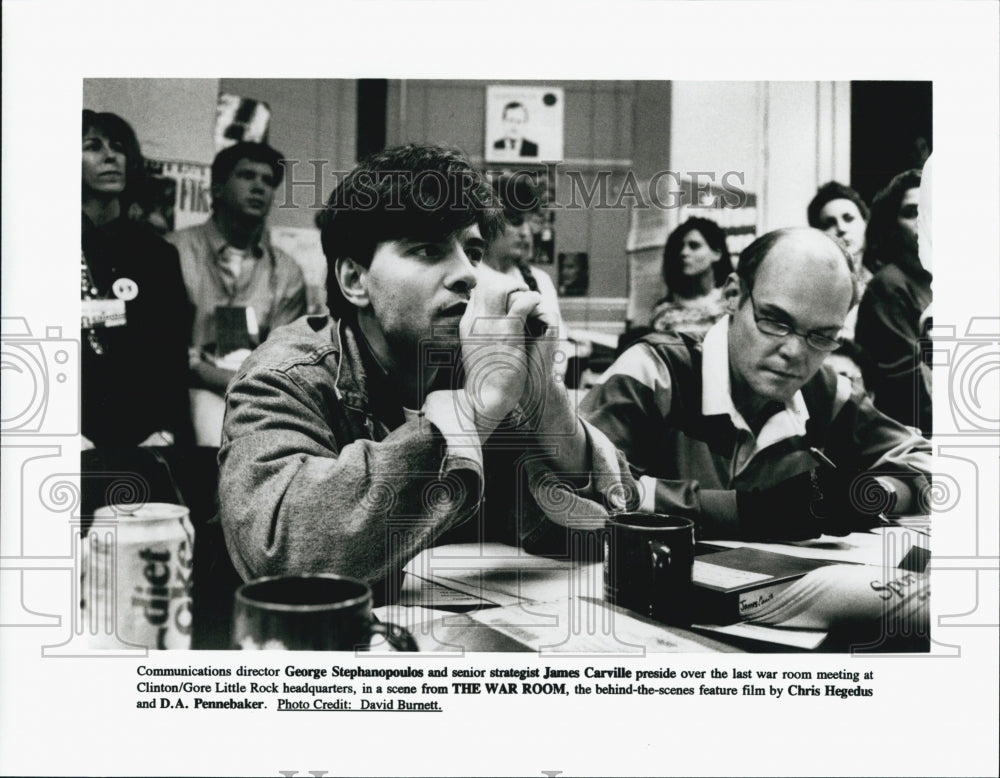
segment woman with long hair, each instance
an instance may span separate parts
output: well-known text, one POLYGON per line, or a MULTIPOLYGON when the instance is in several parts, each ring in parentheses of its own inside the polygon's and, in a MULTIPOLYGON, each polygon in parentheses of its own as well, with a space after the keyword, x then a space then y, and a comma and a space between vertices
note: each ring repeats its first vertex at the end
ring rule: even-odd
MULTIPOLYGON (((855 280, 860 298, 874 274, 863 263, 866 246, 866 229, 870 215, 869 209, 857 191, 836 181, 830 181, 820 187, 807 208, 807 217, 809 225, 843 242, 853 259, 855 280)), ((858 310, 857 305, 849 311, 840 338, 846 342, 853 342, 858 310)))
POLYGON ((921 371, 923 349, 921 318, 931 302, 931 272, 920 263, 917 230, 919 210, 921 170, 911 169, 896 176, 873 200, 866 236, 865 264, 870 268, 879 268, 867 289, 859 307, 855 339, 876 365, 871 387, 876 406, 886 414, 930 436, 932 429, 931 396, 921 371))
POLYGON ((694 216, 676 228, 667 239, 663 256, 662 274, 669 293, 654 307, 651 323, 654 330, 679 332, 701 336, 725 313, 721 289, 733 268, 724 233, 714 221, 694 216))
POLYGON ((127 212, 142 184, 144 162, 134 130, 118 115, 83 110, 82 122, 81 391, 81 420, 84 447, 162 446, 191 441, 186 384, 189 313, 176 250, 155 235, 147 225, 129 220, 127 212))

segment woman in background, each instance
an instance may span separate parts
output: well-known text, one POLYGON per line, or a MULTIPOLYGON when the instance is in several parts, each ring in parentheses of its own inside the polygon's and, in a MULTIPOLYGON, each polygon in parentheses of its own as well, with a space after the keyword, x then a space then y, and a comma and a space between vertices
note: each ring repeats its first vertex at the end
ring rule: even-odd
POLYGON ((733 269, 724 234, 716 222, 693 216, 671 232, 664 247, 662 274, 668 289, 668 295, 654 307, 651 323, 654 330, 703 335, 724 313, 721 287, 733 269))
POLYGON ((916 427, 929 437, 932 429, 931 397, 921 373, 922 336, 921 317, 931 302, 931 272, 922 265, 918 255, 917 229, 920 197, 921 170, 911 169, 898 175, 873 199, 870 219, 866 234, 865 265, 879 269, 870 283, 859 306, 855 339, 871 358, 876 368, 869 389, 873 392, 875 405, 886 414, 909 426, 916 427))
MULTIPOLYGON (((854 271, 859 301, 873 275, 863 264, 866 244, 865 234, 870 212, 860 195, 852 188, 835 181, 830 181, 820 187, 808 206, 807 215, 809 225, 843 241, 854 260, 854 271)), ((840 364, 854 360, 853 373, 860 374, 861 368, 854 355, 860 352, 853 343, 859 307, 855 306, 849 312, 841 332, 841 341, 846 344, 846 351, 838 358, 831 355, 827 361, 840 364)))
POLYGON ((873 275, 862 267, 865 247, 865 232, 869 216, 869 210, 859 194, 852 188, 835 181, 830 181, 819 188, 807 209, 807 216, 809 225, 843 241, 854 259, 859 281, 862 285, 862 290, 873 275))
POLYGON ((118 115, 84 110, 82 131, 81 384, 81 421, 84 447, 162 446, 192 441, 186 389, 188 332, 190 316, 176 249, 157 237, 147 225, 129 220, 128 211, 142 185, 144 163, 136 136, 130 125, 118 115))

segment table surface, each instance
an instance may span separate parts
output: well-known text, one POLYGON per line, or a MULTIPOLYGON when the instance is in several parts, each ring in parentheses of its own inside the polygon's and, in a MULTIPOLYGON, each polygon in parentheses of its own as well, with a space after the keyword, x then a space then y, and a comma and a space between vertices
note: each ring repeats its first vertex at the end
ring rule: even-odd
MULTIPOLYGON (((494 543, 434 547, 426 550, 407 565, 407 574, 399 602, 376 609, 377 618, 408 628, 422 651, 462 654, 466 651, 529 651, 562 656, 632 656, 655 652, 775 652, 813 650, 841 651, 871 640, 855 628, 852 637, 824 629, 786 629, 742 623, 725 627, 699 625, 686 629, 664 625, 603 601, 603 572, 601 563, 581 564, 532 556, 517 548, 494 543)), ((927 518, 841 538, 823 537, 813 541, 785 544, 712 541, 712 546, 734 547, 747 546, 797 556, 863 565, 875 576, 893 577, 913 546, 926 548, 929 535, 927 518)), ((922 639, 893 649, 918 650, 929 640, 925 634, 922 639)))

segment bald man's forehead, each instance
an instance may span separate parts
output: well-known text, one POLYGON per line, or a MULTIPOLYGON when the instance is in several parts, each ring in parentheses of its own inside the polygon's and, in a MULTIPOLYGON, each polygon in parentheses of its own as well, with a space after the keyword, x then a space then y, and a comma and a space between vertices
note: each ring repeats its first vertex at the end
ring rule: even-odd
POLYGON ((818 261, 824 261, 841 266, 848 272, 847 263, 843 250, 831 237, 819 230, 810 228, 790 231, 780 236, 767 254, 767 259, 774 255, 814 259, 818 261))
POLYGON ((849 304, 853 295, 853 280, 848 261, 838 245, 818 230, 809 230, 783 235, 772 247, 759 266, 754 284, 755 296, 763 296, 772 291, 789 299, 810 300, 815 304, 833 303, 835 311, 849 304))
POLYGON ((782 273, 805 274, 821 273, 828 280, 842 279, 847 283, 851 283, 852 271, 849 261, 841 247, 831 238, 818 230, 798 231, 780 237, 768 252, 762 261, 757 273, 758 279, 768 266, 779 266, 782 273))

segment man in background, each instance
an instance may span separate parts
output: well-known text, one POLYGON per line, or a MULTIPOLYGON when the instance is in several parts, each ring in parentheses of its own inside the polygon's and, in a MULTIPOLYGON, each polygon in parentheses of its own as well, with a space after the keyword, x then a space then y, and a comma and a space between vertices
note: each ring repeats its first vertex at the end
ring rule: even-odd
POLYGON ((838 335, 857 295, 851 257, 841 244, 816 229, 802 228, 768 232, 745 249, 722 291, 729 312, 700 339, 668 333, 648 335, 626 350, 584 399, 580 413, 620 447, 640 481, 641 511, 685 515, 695 519, 701 537, 758 540, 798 540, 843 534, 877 525, 888 514, 925 513, 931 450, 926 439, 876 410, 866 394, 823 362, 839 344, 838 335))
POLYGON ((178 248, 185 285, 194 310, 190 356, 192 414, 198 444, 218 446, 220 442, 225 390, 235 371, 252 348, 265 339, 271 330, 306 314, 305 282, 298 263, 271 243, 265 226, 276 188, 284 177, 280 153, 264 143, 239 142, 218 152, 211 169, 212 215, 205 223, 172 233, 167 239, 178 248))

